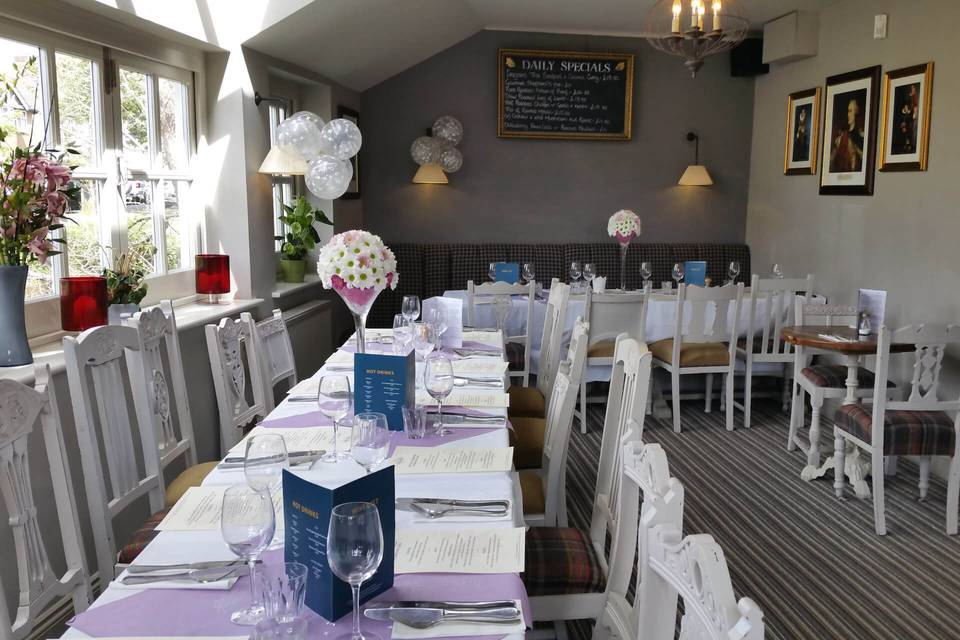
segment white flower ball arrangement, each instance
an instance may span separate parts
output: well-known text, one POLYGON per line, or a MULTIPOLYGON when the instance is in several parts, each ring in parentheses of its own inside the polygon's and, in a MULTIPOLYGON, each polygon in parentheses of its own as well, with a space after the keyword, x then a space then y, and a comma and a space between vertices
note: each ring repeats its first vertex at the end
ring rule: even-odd
POLYGON ((395 290, 398 280, 397 266, 394 254, 382 241, 380 237, 363 230, 351 230, 333 236, 320 252, 317 269, 323 286, 337 291, 351 310, 356 313, 364 313, 379 293, 388 287, 395 290))
POLYGON ((641 232, 641 222, 637 214, 630 210, 619 210, 609 217, 607 229, 609 236, 615 238, 621 246, 626 246, 635 238, 639 236, 641 232))

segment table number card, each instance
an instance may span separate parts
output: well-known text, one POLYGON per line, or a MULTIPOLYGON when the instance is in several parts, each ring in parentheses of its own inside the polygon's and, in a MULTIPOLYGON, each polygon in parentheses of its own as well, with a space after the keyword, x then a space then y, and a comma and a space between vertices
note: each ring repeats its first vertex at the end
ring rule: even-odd
POLYGON ((306 594, 306 605, 328 621, 335 621, 353 610, 350 586, 332 574, 327 559, 327 534, 333 506, 349 502, 370 502, 378 506, 383 534, 383 558, 377 572, 362 585, 360 597, 361 604, 392 587, 394 576, 395 521, 395 481, 393 467, 387 467, 339 485, 325 486, 309 481, 287 470, 283 472, 283 482, 285 533, 284 559, 288 562, 300 562, 308 567, 306 594))
POLYGON ((516 284, 519 280, 520 268, 518 263, 499 262, 495 264, 495 282, 504 282, 512 284, 516 284))
POLYGON ((447 347, 460 348, 463 342, 463 301, 457 298, 440 297, 427 298, 423 303, 422 317, 428 317, 428 313, 435 309, 441 314, 445 321, 446 329, 442 335, 442 345, 447 347))
POLYGON ((870 333, 878 333, 881 326, 883 326, 884 320, 887 292, 882 290, 858 289, 858 323, 860 316, 866 312, 869 316, 871 330, 870 333))
POLYGON ((694 285, 702 287, 705 286, 706 270, 706 261, 686 261, 684 264, 684 282, 689 285, 694 285))
POLYGON ((386 415, 389 430, 403 431, 403 407, 413 408, 415 399, 415 354, 411 352, 406 355, 366 354, 355 354, 354 361, 355 412, 378 412, 386 415))

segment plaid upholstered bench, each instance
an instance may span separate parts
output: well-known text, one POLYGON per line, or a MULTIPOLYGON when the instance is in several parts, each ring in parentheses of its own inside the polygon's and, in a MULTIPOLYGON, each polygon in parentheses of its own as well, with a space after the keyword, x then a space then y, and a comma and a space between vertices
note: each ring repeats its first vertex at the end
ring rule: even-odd
MULTIPOLYGON (((549 283, 554 277, 566 282, 568 265, 573 261, 591 262, 597 265, 598 273, 607 277, 611 287, 620 286, 620 260, 618 244, 612 242, 548 244, 436 244, 388 243, 396 256, 400 275, 397 289, 384 291, 377 299, 368 318, 368 327, 390 327, 404 295, 418 295, 422 299, 442 295, 446 290, 466 289, 467 281, 483 282, 487 280, 489 263, 503 261, 522 263, 531 261, 535 266, 538 281, 549 283)), ((670 281, 673 263, 691 260, 707 261, 707 274, 715 282, 722 282, 726 277, 728 264, 732 261, 740 262, 742 279, 747 282, 751 273, 749 246, 741 244, 700 243, 636 243, 630 247, 626 265, 627 287, 634 289, 640 288, 640 266, 643 261, 651 262, 653 269, 652 282, 670 281)))

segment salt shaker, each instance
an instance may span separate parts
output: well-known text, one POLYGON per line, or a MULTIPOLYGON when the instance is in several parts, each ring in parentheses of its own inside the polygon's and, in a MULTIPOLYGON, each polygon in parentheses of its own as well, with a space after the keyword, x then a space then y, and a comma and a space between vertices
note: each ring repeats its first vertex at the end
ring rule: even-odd
POLYGON ((862 337, 870 335, 872 328, 870 318, 870 314, 864 311, 860 315, 858 326, 858 335, 862 337))

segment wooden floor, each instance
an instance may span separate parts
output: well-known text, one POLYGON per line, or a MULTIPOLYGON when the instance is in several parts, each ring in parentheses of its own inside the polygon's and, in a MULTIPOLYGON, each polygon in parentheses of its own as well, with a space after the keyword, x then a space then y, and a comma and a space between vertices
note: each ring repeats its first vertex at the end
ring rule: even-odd
MULTIPOLYGON (((768 638, 788 640, 867 639, 924 640, 960 638, 960 538, 945 535, 946 483, 933 477, 926 502, 917 502, 917 466, 901 463, 896 478, 887 478, 887 535, 881 538, 874 533, 872 502, 851 498, 842 503, 833 496, 832 475, 808 484, 800 479, 804 454, 785 450, 789 416, 781 412, 779 403, 761 402, 754 406, 753 428, 726 432, 719 411, 704 415, 702 401, 683 402, 682 415, 683 432, 675 435, 668 420, 647 417, 643 440, 663 444, 672 474, 685 485, 685 533, 711 533, 724 549, 737 597, 750 595, 764 611, 768 638)), ((568 472, 568 491, 571 525, 586 528, 590 515, 605 406, 592 404, 588 411, 589 434, 581 435, 576 421, 571 443, 568 472)), ((824 420, 822 452, 832 450, 832 423, 824 420)), ((590 636, 589 624, 572 624, 569 629, 574 637, 590 636)))

